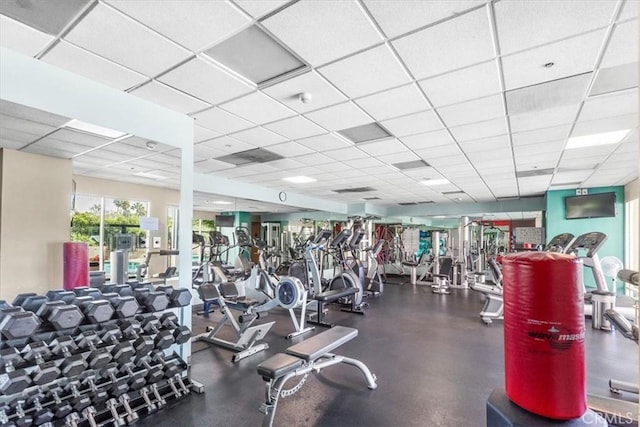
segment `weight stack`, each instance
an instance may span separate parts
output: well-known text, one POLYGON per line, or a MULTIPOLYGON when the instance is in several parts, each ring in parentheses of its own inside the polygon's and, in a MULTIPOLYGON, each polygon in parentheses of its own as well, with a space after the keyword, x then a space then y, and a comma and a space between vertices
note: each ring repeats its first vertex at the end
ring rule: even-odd
POLYGON ((582 279, 582 262, 574 256, 556 253, 538 252, 526 252, 505 256, 503 260, 505 365, 506 394, 512 402, 529 411, 548 418, 563 420, 578 418, 587 411, 586 398, 586 368, 584 339, 585 331, 582 279))
POLYGON ((89 252, 88 245, 83 242, 65 242, 63 245, 63 286, 65 290, 72 290, 77 287, 89 286, 89 252))

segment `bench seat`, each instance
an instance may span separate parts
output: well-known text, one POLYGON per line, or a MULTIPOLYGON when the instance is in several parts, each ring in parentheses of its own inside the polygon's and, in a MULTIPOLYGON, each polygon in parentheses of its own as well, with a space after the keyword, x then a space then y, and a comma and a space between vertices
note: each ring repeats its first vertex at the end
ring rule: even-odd
POLYGON ((283 376, 301 366, 303 362, 301 359, 284 353, 279 353, 272 356, 259 364, 257 367, 258 374, 262 376, 265 379, 275 379, 283 376))
POLYGON ((355 287, 347 287, 349 288, 332 289, 316 295, 314 296, 314 300, 324 302, 329 302, 348 296, 356 294, 359 290, 355 287))
POLYGON ((330 352, 345 343, 356 337, 359 334, 357 329, 341 326, 336 326, 328 330, 290 347, 285 350, 287 354, 306 360, 307 362, 312 361, 325 354, 330 352))

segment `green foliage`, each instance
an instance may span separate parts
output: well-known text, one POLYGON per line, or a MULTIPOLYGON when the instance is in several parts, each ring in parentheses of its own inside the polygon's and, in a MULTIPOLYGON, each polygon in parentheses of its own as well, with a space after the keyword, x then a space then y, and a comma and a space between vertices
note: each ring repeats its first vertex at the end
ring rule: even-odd
MULTIPOLYGON (((113 234, 126 233, 135 234, 139 236, 144 236, 145 232, 139 229, 139 216, 147 216, 147 210, 145 204, 138 202, 131 202, 127 200, 116 199, 112 202, 116 207, 116 211, 109 211, 105 212, 105 242, 109 242, 113 234)), ((93 246, 98 245, 97 237, 100 231, 100 216, 101 206, 95 203, 87 212, 73 212, 71 223, 71 240, 86 242, 93 246)))

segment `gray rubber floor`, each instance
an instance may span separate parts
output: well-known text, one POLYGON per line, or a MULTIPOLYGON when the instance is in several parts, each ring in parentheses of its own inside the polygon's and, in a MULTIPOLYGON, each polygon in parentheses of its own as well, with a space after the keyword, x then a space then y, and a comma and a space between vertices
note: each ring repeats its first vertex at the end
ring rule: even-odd
MULTIPOLYGON (((310 376, 303 388, 292 397, 280 400, 275 419, 275 426, 483 426, 485 422, 485 402, 493 388, 503 387, 503 331, 501 320, 488 327, 479 321, 478 314, 484 301, 481 295, 469 290, 455 290, 448 296, 432 294, 430 287, 387 284, 384 295, 368 299, 370 306, 365 317, 342 312, 336 307, 330 309, 329 319, 337 324, 354 327, 359 330, 359 336, 334 352, 362 360, 378 377, 378 390, 368 390, 360 371, 350 366, 337 365, 310 376)), ((264 399, 264 381, 256 374, 256 364, 304 338, 300 336, 292 342, 283 338, 292 328, 287 314, 274 312, 265 321, 277 320, 276 324, 266 339, 271 348, 235 364, 231 362, 232 351, 217 347, 198 344, 192 357, 192 378, 204 384, 207 391, 201 395, 192 395, 181 402, 140 421, 140 426, 261 426, 263 415, 257 410, 264 399)), ((608 381, 610 377, 638 382, 638 347, 618 334, 595 331, 588 327, 586 337, 588 360, 588 392, 609 396, 608 381)), ((208 320, 195 320, 193 330, 201 329, 208 320)), ((324 330, 317 328, 309 336, 324 330)), ((629 395, 626 399, 633 401, 634 397, 629 395)))

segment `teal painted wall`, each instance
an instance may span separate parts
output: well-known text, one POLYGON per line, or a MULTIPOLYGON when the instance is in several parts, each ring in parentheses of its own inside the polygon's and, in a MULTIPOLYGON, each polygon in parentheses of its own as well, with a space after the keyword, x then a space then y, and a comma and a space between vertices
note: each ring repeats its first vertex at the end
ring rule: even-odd
MULTIPOLYGON (((625 222, 624 197, 624 186, 588 188, 589 194, 616 192, 616 216, 609 218, 575 219, 565 220, 565 210, 564 197, 575 196, 575 190, 548 191, 546 195, 546 213, 545 217, 546 227, 546 238, 547 242, 555 235, 565 232, 569 232, 577 236, 589 232, 596 231, 604 233, 609 237, 598 253, 600 259, 606 256, 614 256, 623 261, 625 244, 624 226, 625 222)), ((591 270, 585 269, 584 274, 586 287, 591 287, 595 286, 591 270)), ((624 286, 618 282, 618 291, 624 286)), ((608 284, 611 279, 607 278, 608 284)))

